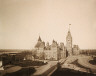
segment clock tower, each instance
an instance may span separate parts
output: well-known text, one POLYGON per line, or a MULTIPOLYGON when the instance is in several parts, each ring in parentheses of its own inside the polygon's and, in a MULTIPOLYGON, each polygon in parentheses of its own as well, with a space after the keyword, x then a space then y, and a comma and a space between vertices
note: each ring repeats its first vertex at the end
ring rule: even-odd
MULTIPOLYGON (((68 54, 68 56, 71 56, 72 55, 72 36, 71 36, 70 27, 69 27, 68 33, 66 38, 66 49, 68 54)), ((70 26, 70 25, 69 25, 70 26)))

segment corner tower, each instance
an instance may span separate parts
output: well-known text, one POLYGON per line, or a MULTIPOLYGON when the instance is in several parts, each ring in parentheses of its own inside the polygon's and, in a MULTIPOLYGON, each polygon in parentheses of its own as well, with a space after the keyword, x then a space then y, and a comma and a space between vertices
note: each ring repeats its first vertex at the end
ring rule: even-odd
POLYGON ((70 56, 72 55, 72 38, 70 30, 70 25, 69 23, 69 28, 68 33, 66 39, 66 49, 69 57, 70 56))

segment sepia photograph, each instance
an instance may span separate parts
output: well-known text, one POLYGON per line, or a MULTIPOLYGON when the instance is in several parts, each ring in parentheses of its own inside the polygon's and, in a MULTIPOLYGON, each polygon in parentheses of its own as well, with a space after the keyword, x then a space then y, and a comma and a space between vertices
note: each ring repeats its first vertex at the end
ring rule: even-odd
POLYGON ((96 0, 0 0, 0 76, 96 76, 96 0))

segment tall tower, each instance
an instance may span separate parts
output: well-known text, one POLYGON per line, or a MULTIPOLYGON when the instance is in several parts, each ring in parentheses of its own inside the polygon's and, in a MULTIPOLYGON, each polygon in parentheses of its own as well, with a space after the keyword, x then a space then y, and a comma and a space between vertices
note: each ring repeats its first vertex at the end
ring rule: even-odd
POLYGON ((69 56, 73 55, 72 54, 72 38, 70 30, 70 25, 69 23, 69 28, 68 33, 66 39, 66 47, 68 55, 69 56))

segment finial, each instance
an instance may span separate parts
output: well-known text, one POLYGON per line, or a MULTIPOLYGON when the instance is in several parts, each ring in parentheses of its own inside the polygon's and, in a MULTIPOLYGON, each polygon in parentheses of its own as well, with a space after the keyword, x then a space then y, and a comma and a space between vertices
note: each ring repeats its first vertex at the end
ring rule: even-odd
POLYGON ((69 24, 69 32, 70 30, 70 25, 72 24, 69 24))
POLYGON ((38 41, 42 41, 39 33, 39 36, 38 41))
POLYGON ((53 41, 54 42, 55 42, 54 38, 53 41))

